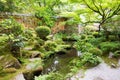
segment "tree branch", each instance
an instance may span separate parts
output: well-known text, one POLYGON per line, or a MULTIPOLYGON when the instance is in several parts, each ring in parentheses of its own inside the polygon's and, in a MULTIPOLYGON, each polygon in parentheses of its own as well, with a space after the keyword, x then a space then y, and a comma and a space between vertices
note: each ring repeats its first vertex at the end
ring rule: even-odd
POLYGON ((87 6, 88 8, 97 13, 99 13, 99 11, 94 9, 91 7, 90 6, 85 0, 83 0, 87 6))
MULTIPOLYGON (((100 11, 100 9, 103 10, 102 7, 100 8, 96 5, 94 1, 92 0, 93 5, 97 8, 98 13, 102 16, 103 15, 100 11)), ((100 5, 99 4, 99 6, 100 6, 100 5)))
POLYGON ((117 8, 113 11, 113 13, 106 18, 106 20, 114 16, 115 15, 117 15, 120 11, 120 3, 117 8))

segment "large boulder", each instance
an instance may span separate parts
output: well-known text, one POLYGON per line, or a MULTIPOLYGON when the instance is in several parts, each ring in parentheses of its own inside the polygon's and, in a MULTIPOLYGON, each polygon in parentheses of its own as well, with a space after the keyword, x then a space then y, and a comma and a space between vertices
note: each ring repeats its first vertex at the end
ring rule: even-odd
POLYGON ((13 68, 17 69, 21 68, 21 64, 19 62, 16 58, 9 54, 5 55, 0 56, 0 67, 4 69, 9 68, 13 68))
POLYGON ((25 80, 24 75, 21 73, 20 73, 17 75, 12 79, 10 80, 25 80))
POLYGON ((34 76, 39 76, 41 73, 43 69, 42 65, 42 61, 41 58, 31 58, 33 59, 29 59, 29 63, 26 65, 26 69, 24 73, 23 71, 24 76, 26 80, 34 80, 34 76))

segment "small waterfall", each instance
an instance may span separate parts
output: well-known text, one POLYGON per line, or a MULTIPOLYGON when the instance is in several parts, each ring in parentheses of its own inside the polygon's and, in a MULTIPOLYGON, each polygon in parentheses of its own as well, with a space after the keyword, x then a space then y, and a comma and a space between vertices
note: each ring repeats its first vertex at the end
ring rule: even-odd
POLYGON ((70 67, 68 66, 70 61, 74 58, 75 58, 81 53, 79 52, 78 54, 76 49, 72 49, 67 51, 69 52, 65 54, 57 54, 54 56, 50 58, 45 61, 44 69, 42 73, 43 74, 48 74, 50 72, 57 72, 55 71, 62 72, 62 70, 65 74, 69 72, 70 71, 70 67))
POLYGON ((82 55, 81 51, 77 51, 77 56, 81 56, 82 55))

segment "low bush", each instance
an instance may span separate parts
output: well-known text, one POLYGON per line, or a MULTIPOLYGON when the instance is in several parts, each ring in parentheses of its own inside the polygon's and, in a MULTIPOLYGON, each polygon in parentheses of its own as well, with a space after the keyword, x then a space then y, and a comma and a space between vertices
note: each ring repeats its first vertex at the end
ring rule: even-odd
POLYGON ((27 40, 33 39, 35 34, 35 31, 31 29, 28 29, 24 30, 23 34, 22 34, 25 38, 27 40))
POLYGON ((37 77, 35 77, 35 80, 65 80, 65 77, 64 76, 57 72, 53 73, 53 72, 50 73, 45 75, 41 75, 37 77))
POLYGON ((114 35, 109 35, 109 40, 112 41, 117 41, 119 39, 114 35))
POLYGON ((81 64, 87 66, 95 66, 99 64, 101 62, 100 57, 97 56, 92 54, 93 53, 86 52, 84 53, 83 54, 80 58, 81 60, 81 64))
POLYGON ((38 26, 35 30, 38 36, 42 39, 46 39, 46 38, 51 32, 50 28, 46 26, 38 26))
POLYGON ((101 62, 101 58, 97 56, 92 54, 93 53, 85 52, 79 57, 80 58, 74 59, 70 62, 70 64, 75 66, 79 68, 80 67, 88 67, 86 68, 92 67, 97 65, 101 62))
POLYGON ((114 52, 113 56, 115 57, 119 57, 120 55, 120 50, 118 50, 114 52))
POLYGON ((83 34, 80 36, 80 39, 86 39, 87 37, 87 35, 83 34))
POLYGON ((13 18, 9 18, 11 19, 4 19, 4 20, 0 22, 1 31, 0 32, 7 35, 13 35, 14 37, 18 36, 23 33, 24 29, 24 26, 18 22, 13 18))
POLYGON ((110 51, 113 52, 120 49, 120 43, 118 42, 102 42, 100 45, 100 49, 105 53, 109 53, 110 51))
POLYGON ((95 37, 99 37, 100 36, 98 32, 94 32, 91 34, 95 37))
POLYGON ((51 51, 49 50, 54 51, 57 46, 57 44, 55 42, 51 41, 46 41, 44 47, 47 51, 51 51))
POLYGON ((88 42, 97 47, 99 47, 99 43, 100 44, 105 41, 106 41, 104 37, 101 37, 97 38, 89 38, 88 42))
POLYGON ((74 47, 78 50, 82 52, 84 52, 88 51, 88 49, 93 47, 93 45, 89 43, 84 40, 81 40, 77 41, 74 45, 74 47))
POLYGON ((93 54, 93 55, 97 55, 98 56, 102 55, 102 51, 100 49, 96 48, 91 48, 87 51, 89 52, 93 54))

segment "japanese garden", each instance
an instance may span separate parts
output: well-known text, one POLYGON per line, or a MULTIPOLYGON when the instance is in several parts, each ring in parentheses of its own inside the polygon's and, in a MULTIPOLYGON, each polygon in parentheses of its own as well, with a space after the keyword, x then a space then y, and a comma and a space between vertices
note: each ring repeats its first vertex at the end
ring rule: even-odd
POLYGON ((120 80, 120 0, 0 0, 0 80, 120 80))

